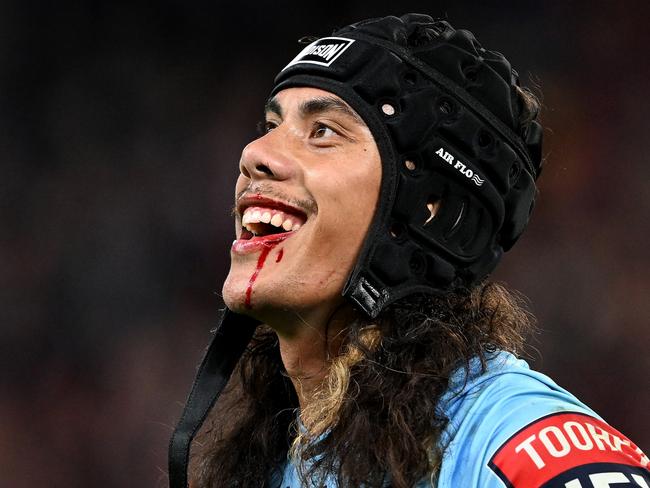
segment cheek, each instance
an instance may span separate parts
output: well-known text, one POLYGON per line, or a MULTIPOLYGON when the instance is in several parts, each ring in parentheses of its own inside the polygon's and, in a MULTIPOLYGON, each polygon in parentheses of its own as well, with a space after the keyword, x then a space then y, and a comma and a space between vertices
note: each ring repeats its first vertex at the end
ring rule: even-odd
POLYGON ((317 258, 326 258, 330 263, 338 261, 342 265, 351 266, 359 252, 375 212, 380 184, 380 175, 374 172, 359 172, 342 176, 337 176, 320 179, 328 182, 327 186, 321 185, 322 191, 316 197, 319 202, 319 214, 320 222, 315 237, 321 240, 316 247, 322 250, 318 254, 317 258))

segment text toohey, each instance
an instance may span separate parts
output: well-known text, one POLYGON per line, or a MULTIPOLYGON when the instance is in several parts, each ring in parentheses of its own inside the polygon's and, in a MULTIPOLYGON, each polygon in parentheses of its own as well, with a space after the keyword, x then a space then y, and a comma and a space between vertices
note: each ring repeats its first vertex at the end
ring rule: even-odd
POLYGON ((567 421, 560 426, 550 425, 542 429, 536 434, 531 435, 514 448, 516 453, 525 452, 539 469, 543 468, 546 464, 544 460, 549 455, 555 458, 559 458, 569 455, 573 449, 584 451, 596 449, 602 451, 609 450, 613 452, 622 452, 625 446, 628 450, 634 451, 641 465, 647 465, 650 461, 637 446, 632 447, 630 441, 608 432, 587 422, 567 421))
POLYGON ((576 412, 563 412, 541 418, 531 423, 504 442, 492 457, 488 465, 507 485, 516 488, 530 488, 542 486, 563 486, 567 488, 585 488, 591 484, 597 488, 604 486, 599 480, 609 479, 605 475, 616 474, 617 479, 637 482, 637 478, 644 481, 643 473, 647 471, 650 461, 641 450, 622 434, 601 420, 585 414, 576 412), (607 466, 603 474, 603 466, 607 466))

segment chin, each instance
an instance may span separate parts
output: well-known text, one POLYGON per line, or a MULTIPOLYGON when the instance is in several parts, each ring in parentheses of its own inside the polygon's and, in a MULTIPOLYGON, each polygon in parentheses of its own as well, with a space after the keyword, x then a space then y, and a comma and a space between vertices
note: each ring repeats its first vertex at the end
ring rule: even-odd
POLYGON ((222 293, 223 299, 227 307, 232 311, 254 317, 262 321, 267 321, 270 315, 274 315, 274 311, 286 309, 286 304, 278 303, 278 298, 275 294, 266 292, 269 287, 264 283, 256 283, 249 292, 250 276, 247 275, 241 278, 235 276, 231 273, 226 279, 223 286, 222 293))
POLYGON ((223 299, 227 307, 235 312, 244 313, 246 309, 246 290, 249 277, 239 279, 233 276, 232 270, 226 279, 223 285, 222 294, 223 299))
POLYGON ((239 296, 235 294, 231 294, 224 292, 223 297, 224 302, 228 309, 238 313, 245 313, 246 310, 245 305, 245 297, 243 293, 239 296))
POLYGON ((343 285, 334 280, 328 282, 329 273, 322 279, 288 279, 290 274, 286 269, 280 274, 261 273, 251 286, 251 280, 254 270, 242 263, 232 263, 230 271, 223 285, 222 292, 223 299, 227 307, 234 312, 253 317, 274 328, 294 327, 304 325, 304 319, 321 319, 328 316, 335 309, 340 306, 342 299, 340 290, 343 285))

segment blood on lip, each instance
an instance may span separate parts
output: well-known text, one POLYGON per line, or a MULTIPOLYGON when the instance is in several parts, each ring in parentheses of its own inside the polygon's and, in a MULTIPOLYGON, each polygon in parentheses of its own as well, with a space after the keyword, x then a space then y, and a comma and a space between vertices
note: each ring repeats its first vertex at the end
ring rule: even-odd
POLYGON ((278 227, 268 223, 253 223, 245 224, 241 223, 241 232, 239 238, 233 242, 232 251, 239 254, 244 254, 250 252, 261 250, 264 245, 274 242, 278 242, 289 237, 298 230, 306 222, 302 217, 282 211, 282 214, 291 215, 301 220, 297 221, 294 225, 293 230, 286 231, 283 227, 278 227), (260 232, 254 229, 262 229, 262 235, 257 235, 253 232, 260 232), (250 230, 245 226, 257 226, 250 230), (267 230, 273 233, 266 233, 267 230))
POLYGON ((269 246, 273 247, 279 243, 292 236, 295 232, 284 232, 284 233, 265 235, 267 236, 259 236, 248 238, 248 239, 241 237, 233 242, 231 249, 232 252, 236 254, 246 254, 259 251, 264 251, 265 248, 269 246))
MULTIPOLYGON (((234 254, 248 254, 261 250, 255 270, 249 280, 245 295, 245 300, 244 304, 247 309, 253 309, 252 298, 253 286, 257 279, 262 269, 271 250, 280 243, 296 232, 294 231, 282 232, 275 234, 270 234, 262 236, 256 236, 245 228, 243 228, 239 239, 234 241, 231 249, 234 254)), ((243 214, 253 200, 258 205, 278 210, 289 215, 296 217, 301 225, 306 222, 307 216, 300 210, 284 204, 266 198, 258 194, 244 198, 240 204, 239 209, 239 216, 243 214), (248 200, 249 205, 246 205, 246 200, 248 200)), ((281 262, 283 255, 283 249, 280 250, 276 258, 276 263, 281 262)))

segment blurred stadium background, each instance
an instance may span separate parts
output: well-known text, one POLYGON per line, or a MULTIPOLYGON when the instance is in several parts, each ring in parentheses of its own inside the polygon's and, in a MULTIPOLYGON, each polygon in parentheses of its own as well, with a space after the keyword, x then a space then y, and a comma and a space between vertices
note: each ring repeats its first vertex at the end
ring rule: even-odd
POLYGON ((541 328, 531 342, 534 366, 555 378, 648 452, 650 448, 650 346, 649 187, 648 141, 650 137, 647 51, 649 10, 647 2, 516 2, 418 1, 240 2, 26 2, 0 1, 0 326, 0 487, 165 487, 167 443, 222 302, 218 294, 228 267, 228 250, 233 234, 230 210, 239 152, 252 137, 275 72, 297 53, 296 40, 304 35, 328 35, 334 27, 369 17, 417 10, 448 18, 454 26, 471 29, 485 46, 504 52, 528 84, 537 84, 543 94, 547 162, 541 180, 537 210, 528 230, 494 276, 528 296, 541 328))

